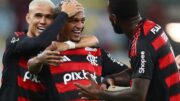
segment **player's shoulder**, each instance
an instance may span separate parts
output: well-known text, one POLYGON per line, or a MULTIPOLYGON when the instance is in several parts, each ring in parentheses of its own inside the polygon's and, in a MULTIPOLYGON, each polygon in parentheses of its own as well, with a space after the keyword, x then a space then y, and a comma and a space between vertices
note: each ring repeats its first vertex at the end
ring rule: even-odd
POLYGON ((145 21, 144 19, 143 28, 143 32, 144 36, 154 36, 154 37, 163 32, 163 30, 161 26, 153 21, 152 21, 148 19, 146 19, 145 21))
POLYGON ((25 32, 15 32, 11 34, 10 34, 8 38, 6 39, 6 43, 13 43, 17 42, 22 38, 25 36, 25 32))
POLYGON ((14 32, 14 35, 17 37, 21 37, 25 35, 25 32, 14 32))

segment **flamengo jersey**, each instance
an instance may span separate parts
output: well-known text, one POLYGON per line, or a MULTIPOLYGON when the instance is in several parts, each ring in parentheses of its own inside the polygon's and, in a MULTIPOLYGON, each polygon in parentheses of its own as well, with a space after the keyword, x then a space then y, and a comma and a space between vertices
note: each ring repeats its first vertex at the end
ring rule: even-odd
POLYGON ((78 95, 77 87, 72 83, 76 82, 86 85, 90 83, 86 76, 87 73, 90 73, 91 77, 98 83, 102 82, 101 81, 101 77, 102 75, 104 76, 110 74, 119 72, 127 68, 125 65, 112 59, 109 54, 108 54, 103 50, 99 48, 95 48, 85 47, 87 48, 83 48, 65 51, 64 52, 60 52, 60 54, 63 58, 62 57, 63 62, 58 66, 50 66, 50 70, 52 74, 52 77, 54 81, 57 92, 59 96, 59 100, 57 101, 89 101, 87 100, 81 100, 79 96, 78 95))
POLYGON ((160 26, 153 22, 149 20, 142 20, 139 24, 132 40, 131 41, 131 45, 129 53, 129 57, 131 58, 131 65, 133 69, 132 78, 139 78, 150 79, 151 81, 148 92, 147 96, 146 101, 180 101, 180 78, 175 61, 174 54, 171 46, 169 42, 168 38, 165 33, 160 26))
POLYGON ((46 93, 46 88, 44 84, 45 83, 42 77, 47 77, 48 73, 47 73, 43 70, 39 75, 31 74, 28 70, 27 64, 27 60, 30 58, 30 54, 33 54, 31 53, 26 53, 26 54, 17 52, 19 51, 18 48, 15 48, 18 44, 22 40, 27 37, 23 32, 17 32, 11 36, 7 39, 6 45, 6 49, 3 56, 3 66, 4 66, 3 70, 2 81, 2 85, 0 91, 0 101, 46 101, 47 99, 45 95, 46 93), (46 75, 42 74, 45 73, 46 75))

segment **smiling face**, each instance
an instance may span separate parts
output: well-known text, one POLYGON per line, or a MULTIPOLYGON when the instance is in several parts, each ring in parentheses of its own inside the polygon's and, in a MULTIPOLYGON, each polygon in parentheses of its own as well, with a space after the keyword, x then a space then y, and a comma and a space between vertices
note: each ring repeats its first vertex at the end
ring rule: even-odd
POLYGON ((53 9, 50 5, 46 4, 35 4, 37 5, 33 5, 33 6, 29 11, 29 12, 26 16, 27 23, 29 24, 28 31, 27 35, 31 37, 35 37, 40 35, 38 34, 40 34, 54 21, 53 16, 54 18, 53 12, 54 14, 53 9))
POLYGON ((62 35, 63 36, 68 40, 70 40, 76 42, 80 41, 81 35, 84 28, 85 16, 84 11, 82 12, 80 12, 76 14, 76 15, 71 18, 69 18, 67 22, 64 27, 63 27, 61 31, 61 35, 60 36, 62 35))

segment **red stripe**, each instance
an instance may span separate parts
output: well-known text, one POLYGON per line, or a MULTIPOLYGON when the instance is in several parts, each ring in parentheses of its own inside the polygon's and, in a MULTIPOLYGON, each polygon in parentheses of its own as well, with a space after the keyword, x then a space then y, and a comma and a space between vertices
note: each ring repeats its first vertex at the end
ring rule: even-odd
POLYGON ((169 52, 168 54, 163 57, 159 59, 159 66, 161 70, 166 68, 171 64, 175 62, 175 60, 174 56, 172 52, 169 52))
POLYGON ((22 97, 18 97, 18 101, 30 101, 30 100, 21 96, 22 97))
POLYGON ((178 95, 170 96, 170 101, 180 101, 180 94, 176 94, 178 95))
POLYGON ((159 36, 154 40, 153 40, 152 44, 154 48, 156 51, 164 45, 167 41, 168 40, 164 39, 164 33, 163 33, 159 36))
POLYGON ((147 20, 144 24, 144 35, 146 36, 149 32, 156 24, 153 22, 149 20, 147 20))
POLYGON ((28 66, 27 65, 27 60, 23 58, 20 58, 19 63, 18 63, 20 67, 22 67, 26 69, 26 71, 28 66))
POLYGON ((15 35, 18 37, 25 34, 23 33, 25 32, 15 32, 15 35))
POLYGON ((102 73, 102 67, 100 66, 94 66, 87 62, 77 62, 79 63, 73 62, 65 62, 61 64, 59 65, 61 66, 51 66, 50 69, 52 74, 56 74, 68 72, 77 71, 82 71, 83 70, 91 72, 96 72, 96 75, 101 75, 102 73))
POLYGON ((23 81, 23 78, 19 76, 18 77, 18 86, 22 87, 23 89, 32 91, 37 92, 45 92, 46 89, 45 86, 40 83, 37 83, 33 82, 30 80, 23 81))
POLYGON ((180 76, 178 72, 175 73, 169 76, 165 79, 165 81, 168 87, 169 88, 175 84, 179 83, 180 81, 180 76))
POLYGON ((83 85, 87 85, 90 84, 90 81, 86 79, 82 80, 70 81, 65 85, 64 83, 58 83, 56 84, 56 88, 60 94, 61 93, 72 91, 77 90, 77 87, 73 84, 76 83, 74 82, 79 83, 83 85))
POLYGON ((78 48, 80 49, 76 49, 68 50, 63 52, 59 52, 63 55, 86 55, 90 53, 95 56, 101 56, 101 50, 98 48, 93 48, 91 49, 95 49, 98 51, 94 51, 84 50, 87 48, 78 48))

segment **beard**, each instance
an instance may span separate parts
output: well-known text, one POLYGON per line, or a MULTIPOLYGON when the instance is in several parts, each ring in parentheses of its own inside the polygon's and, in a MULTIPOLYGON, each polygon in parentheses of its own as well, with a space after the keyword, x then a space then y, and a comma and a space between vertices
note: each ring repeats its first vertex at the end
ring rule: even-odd
POLYGON ((122 29, 117 25, 119 24, 116 24, 112 23, 113 28, 115 33, 119 34, 123 34, 123 33, 122 29))

